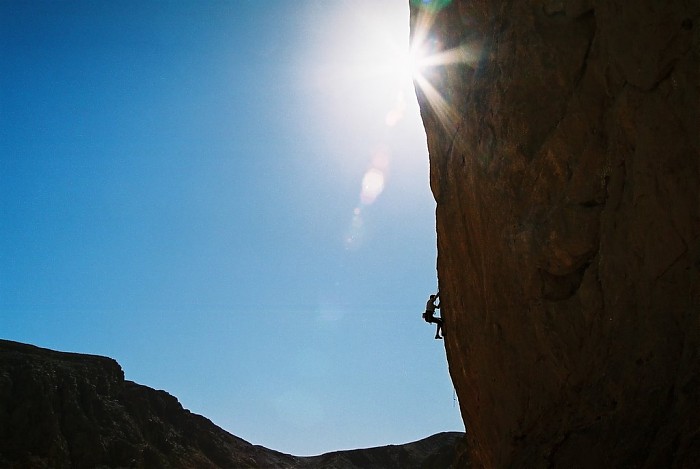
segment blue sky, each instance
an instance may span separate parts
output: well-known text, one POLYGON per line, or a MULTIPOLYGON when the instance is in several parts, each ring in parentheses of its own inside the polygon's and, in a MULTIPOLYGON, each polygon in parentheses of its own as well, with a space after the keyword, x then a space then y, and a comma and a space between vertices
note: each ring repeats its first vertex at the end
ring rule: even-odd
POLYGON ((172 393, 186 407, 252 443, 299 455, 412 441, 443 430, 464 430, 453 396, 442 343, 433 339, 434 329, 420 318, 427 296, 436 289, 434 203, 429 187, 425 137, 403 59, 408 43, 408 0, 153 2, 6 1, 0 2, 0 337, 49 348, 110 356, 122 363, 127 379, 172 393))

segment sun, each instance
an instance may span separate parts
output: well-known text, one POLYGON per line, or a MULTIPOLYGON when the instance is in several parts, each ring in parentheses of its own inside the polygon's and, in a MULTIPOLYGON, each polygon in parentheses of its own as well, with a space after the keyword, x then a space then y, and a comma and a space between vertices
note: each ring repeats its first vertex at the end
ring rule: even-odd
POLYGON ((404 80, 414 81, 421 73, 423 69, 427 64, 426 60, 428 57, 427 48, 423 45, 418 45, 414 46, 408 46, 404 49, 402 49, 396 60, 396 74, 402 76, 404 80))
POLYGON ((344 141, 336 154, 348 155, 340 164, 358 179, 358 197, 351 216, 352 221, 345 237, 347 249, 354 249, 363 244, 364 234, 370 228, 367 224, 369 213, 381 204, 386 193, 394 187, 394 175, 404 174, 407 167, 416 168, 427 162, 421 155, 407 152, 401 145, 424 132, 416 94, 425 99, 448 129, 456 119, 436 80, 447 66, 469 61, 469 47, 462 47, 446 50, 430 35, 434 19, 440 8, 451 3, 446 0, 421 0, 412 36, 409 29, 412 22, 407 2, 367 0, 353 2, 336 2, 328 21, 323 21, 310 50, 310 60, 300 68, 304 85, 313 91, 313 99, 323 110, 324 119, 319 128, 329 129, 329 141, 344 141))
POLYGON ((478 62, 482 52, 479 45, 466 43, 447 49, 438 41, 432 37, 431 31, 435 18, 436 12, 450 4, 449 0, 415 0, 414 4, 421 6, 413 26, 412 39, 409 56, 411 74, 417 92, 423 96, 443 125, 451 133, 454 129, 458 117, 456 112, 444 97, 432 79, 447 67, 474 67, 478 62))

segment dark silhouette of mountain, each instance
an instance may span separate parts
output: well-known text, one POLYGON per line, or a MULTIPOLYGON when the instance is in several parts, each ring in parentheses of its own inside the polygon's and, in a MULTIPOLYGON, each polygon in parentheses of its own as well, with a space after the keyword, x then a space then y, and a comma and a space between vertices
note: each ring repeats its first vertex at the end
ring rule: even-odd
POLYGON ((334 452, 308 458, 304 462, 305 466, 311 469, 342 468, 411 468, 432 469, 458 467, 455 464, 457 453, 464 438, 465 434, 460 432, 446 432, 437 434, 416 442, 405 444, 334 452))
POLYGON ((123 371, 116 361, 106 357, 54 351, 16 342, 0 340, 0 467, 13 468, 300 468, 448 468, 455 458, 455 452, 464 435, 460 433, 442 433, 410 444, 339 452, 313 457, 297 457, 251 444, 219 428, 206 418, 188 411, 172 395, 124 379, 123 371))
POLYGON ((429 150, 431 187, 436 201, 437 265, 447 358, 468 434, 469 455, 475 468, 700 468, 700 1, 620 0, 411 0, 411 34, 430 55, 416 89, 429 150))

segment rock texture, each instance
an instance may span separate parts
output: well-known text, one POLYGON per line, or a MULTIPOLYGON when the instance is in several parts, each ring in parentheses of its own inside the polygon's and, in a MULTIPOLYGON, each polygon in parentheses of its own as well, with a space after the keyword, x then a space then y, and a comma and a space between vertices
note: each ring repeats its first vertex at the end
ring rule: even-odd
POLYGON ((432 190, 437 203, 438 269, 449 367, 458 395, 475 467, 583 467, 696 468, 700 457, 700 7, 698 0, 457 0, 411 3, 412 37, 426 42, 434 53, 459 50, 462 62, 425 67, 416 89, 428 140, 432 190))
POLYGON ((171 395, 125 380, 121 367, 111 358, 53 351, 15 342, 0 340, 0 468, 52 468, 279 468, 309 469, 322 467, 343 469, 420 467, 437 469, 450 467, 455 458, 456 449, 465 436, 461 433, 442 433, 411 444, 341 452, 313 457, 296 457, 253 445, 226 432, 204 417, 189 412, 171 395))

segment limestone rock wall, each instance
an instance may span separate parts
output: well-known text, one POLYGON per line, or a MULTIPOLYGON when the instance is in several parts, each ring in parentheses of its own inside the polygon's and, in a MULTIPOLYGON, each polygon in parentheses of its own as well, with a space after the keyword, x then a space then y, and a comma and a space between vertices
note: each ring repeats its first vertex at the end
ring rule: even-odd
POLYGON ((429 146, 432 190, 437 203, 438 269, 449 369, 458 394, 474 467, 695 467, 700 458, 700 3, 696 0, 457 0, 436 2, 411 1, 411 36, 439 57, 462 57, 459 63, 426 66, 416 88, 429 146))

